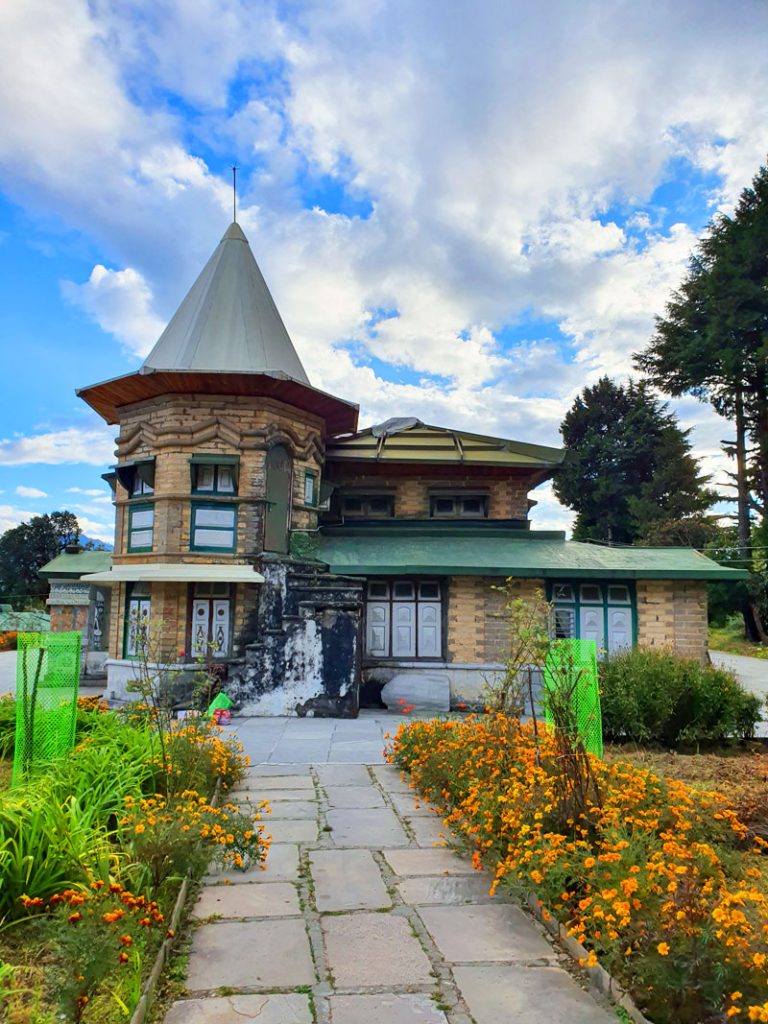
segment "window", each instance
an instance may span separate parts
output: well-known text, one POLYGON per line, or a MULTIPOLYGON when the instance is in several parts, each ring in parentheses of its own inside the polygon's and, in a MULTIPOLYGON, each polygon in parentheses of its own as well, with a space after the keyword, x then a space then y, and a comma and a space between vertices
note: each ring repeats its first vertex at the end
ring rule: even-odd
POLYGON ((191 550, 231 552, 236 549, 236 522, 237 512, 236 505, 193 503, 191 515, 191 550))
POLYGON ((154 507, 150 505, 129 505, 128 510, 128 543, 127 548, 128 552, 144 552, 151 551, 153 547, 154 507))
POLYGON ((196 657, 223 656, 229 654, 231 610, 230 589, 227 583, 198 583, 194 587, 191 614, 190 635, 192 655, 196 657))
POLYGON ((125 489, 131 497, 151 496, 154 492, 155 464, 155 459, 148 459, 118 464, 115 469, 115 475, 125 489))
POLYGON ((366 655, 371 658, 442 659, 442 607, 440 582, 433 581, 395 580, 391 581, 372 581, 368 583, 366 613, 366 655))
POLYGON ((304 501, 305 505, 315 506, 317 503, 317 475, 309 471, 305 471, 304 480, 304 501))
POLYGON ((192 489, 194 493, 233 495, 237 493, 236 465, 230 463, 206 462, 192 462, 192 489))
POLYGON ((625 583, 583 583, 577 584, 553 582, 550 588, 550 598, 554 604, 554 632, 557 639, 590 639, 595 641, 599 656, 632 647, 635 624, 635 613, 632 587, 625 583))
POLYGON ((487 495, 477 494, 455 494, 451 495, 431 495, 430 500, 430 515, 434 518, 487 518, 487 495))
POLYGON ((394 495, 344 495, 342 499, 342 514, 349 518, 391 518, 394 514, 394 495))
POLYGON ((131 585, 126 602, 126 616, 124 640, 124 654, 125 658, 136 657, 146 652, 149 638, 151 598, 149 584, 136 583, 131 585))

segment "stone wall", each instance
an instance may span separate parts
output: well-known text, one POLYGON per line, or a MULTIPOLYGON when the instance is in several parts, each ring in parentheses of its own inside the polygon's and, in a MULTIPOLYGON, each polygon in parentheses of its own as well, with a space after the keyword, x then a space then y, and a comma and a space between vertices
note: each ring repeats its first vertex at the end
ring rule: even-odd
MULTIPOLYGON (((500 663, 506 660, 509 640, 509 628, 507 615, 504 608, 507 596, 496 588, 506 585, 502 577, 455 576, 449 580, 447 614, 447 653, 449 662, 472 664, 500 663)), ((538 590, 543 594, 544 582, 528 579, 514 579, 510 585, 514 597, 533 600, 538 590)))
POLYGON ((637 583, 638 645, 651 648, 663 648, 672 650, 681 655, 705 660, 707 651, 708 626, 707 619, 707 592, 705 583, 696 581, 640 580, 637 583))
POLYGON ((358 468, 329 462, 327 470, 328 478, 334 482, 342 493, 348 491, 392 492, 395 497, 395 517, 422 519, 430 517, 430 491, 445 490, 488 492, 488 519, 526 519, 528 514, 528 493, 535 485, 530 475, 519 475, 499 477, 473 474, 447 473, 440 475, 433 469, 424 466, 424 475, 403 474, 402 468, 396 466, 376 474, 358 468))

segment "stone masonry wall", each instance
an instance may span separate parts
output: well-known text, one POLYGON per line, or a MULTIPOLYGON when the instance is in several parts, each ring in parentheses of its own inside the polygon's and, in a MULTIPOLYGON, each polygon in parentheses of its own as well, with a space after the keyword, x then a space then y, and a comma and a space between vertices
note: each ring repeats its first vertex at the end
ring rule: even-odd
POLYGON ((702 660, 706 657, 708 628, 707 623, 707 597, 706 584, 696 581, 640 580, 637 584, 638 644, 645 647, 670 649, 681 655, 702 660))
POLYGON ((393 491, 395 495, 395 518, 430 518, 430 490, 470 490, 487 492, 489 497, 488 519, 526 519, 528 514, 528 494, 534 485, 530 477, 509 477, 505 478, 483 477, 467 474, 462 476, 450 475, 402 476, 394 466, 387 475, 356 473, 346 466, 329 465, 328 474, 343 493, 346 489, 378 491, 393 491))
MULTIPOLYGON (((455 576, 450 579, 448 589, 447 628, 447 643, 448 661, 469 664, 483 664, 503 662, 506 658, 508 639, 508 625, 504 608, 506 596, 493 587, 504 586, 504 579, 500 577, 455 576)), ((538 590, 543 590, 544 582, 530 579, 514 579, 511 585, 514 595, 531 600, 538 590)))

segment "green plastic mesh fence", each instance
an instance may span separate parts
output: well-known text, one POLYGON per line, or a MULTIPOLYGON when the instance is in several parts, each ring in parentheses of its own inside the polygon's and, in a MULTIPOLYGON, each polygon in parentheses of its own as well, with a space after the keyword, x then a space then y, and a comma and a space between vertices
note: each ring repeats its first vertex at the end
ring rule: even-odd
MULTIPOLYGON (((602 721, 600 704, 596 644, 595 640, 561 639, 551 645, 544 669, 544 684, 547 691, 557 689, 564 690, 570 694, 570 709, 577 733, 587 751, 602 758, 603 748, 602 721)), ((545 695, 544 702, 546 719, 549 725, 554 724, 550 707, 545 695)))
POLYGON ((74 745, 80 665, 81 632, 62 633, 19 633, 17 639, 16 720, 15 746, 12 784, 17 785, 42 766, 67 754, 74 745))

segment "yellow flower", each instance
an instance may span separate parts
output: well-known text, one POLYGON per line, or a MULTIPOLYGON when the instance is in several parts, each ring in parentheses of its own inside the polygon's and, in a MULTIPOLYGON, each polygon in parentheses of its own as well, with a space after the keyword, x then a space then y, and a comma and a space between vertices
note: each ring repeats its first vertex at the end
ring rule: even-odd
POLYGON ((657 945, 657 949, 658 953, 662 956, 667 956, 669 953, 669 946, 666 942, 662 942, 657 945))

